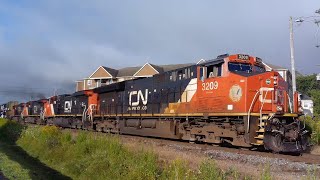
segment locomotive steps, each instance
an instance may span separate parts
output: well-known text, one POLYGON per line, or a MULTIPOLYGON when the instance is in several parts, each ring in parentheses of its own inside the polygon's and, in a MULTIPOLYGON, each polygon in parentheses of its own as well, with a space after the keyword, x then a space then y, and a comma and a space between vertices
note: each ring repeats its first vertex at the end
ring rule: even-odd
POLYGON ((268 115, 262 115, 259 119, 259 128, 258 126, 259 130, 257 132, 256 130, 257 136, 254 138, 257 140, 255 145, 263 145, 264 134, 265 130, 266 121, 268 120, 268 115))

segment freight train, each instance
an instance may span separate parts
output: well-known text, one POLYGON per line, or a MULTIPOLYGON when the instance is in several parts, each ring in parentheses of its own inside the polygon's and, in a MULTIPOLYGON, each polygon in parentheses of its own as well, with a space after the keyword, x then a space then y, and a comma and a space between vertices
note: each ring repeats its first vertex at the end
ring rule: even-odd
POLYGON ((18 102, 16 101, 10 101, 10 102, 3 104, 0 105, 0 118, 2 118, 13 117, 14 115, 14 106, 18 104, 18 102))
POLYGON ((71 94, 58 95, 45 99, 18 104, 14 106, 13 120, 29 123, 49 124, 67 128, 76 128, 114 133, 173 139, 214 144, 229 144, 242 147, 261 147, 274 152, 286 152, 301 153, 307 149, 309 141, 309 133, 302 122, 298 119, 300 111, 297 93, 293 96, 289 93, 288 83, 275 71, 266 71, 260 58, 242 54, 229 55, 220 55, 215 59, 154 75, 152 77, 129 80, 71 94))

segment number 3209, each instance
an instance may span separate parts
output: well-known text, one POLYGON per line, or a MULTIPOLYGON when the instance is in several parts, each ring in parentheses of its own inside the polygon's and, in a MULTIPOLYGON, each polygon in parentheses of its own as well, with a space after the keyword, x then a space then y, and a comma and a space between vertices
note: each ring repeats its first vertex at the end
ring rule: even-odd
POLYGON ((210 82, 202 83, 202 90, 205 91, 209 90, 218 89, 218 82, 216 81, 212 82, 210 82))

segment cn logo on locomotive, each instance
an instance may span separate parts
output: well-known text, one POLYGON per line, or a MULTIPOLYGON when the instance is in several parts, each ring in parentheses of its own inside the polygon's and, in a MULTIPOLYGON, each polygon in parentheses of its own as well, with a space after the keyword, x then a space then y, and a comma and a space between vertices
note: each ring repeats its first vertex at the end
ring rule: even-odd
POLYGON ((129 107, 128 111, 129 110, 146 110, 147 108, 147 106, 146 106, 148 102, 148 89, 145 89, 145 94, 143 94, 143 92, 141 90, 137 91, 131 91, 129 94, 129 106, 132 106, 130 107, 132 108, 129 107), (135 97, 135 95, 137 100, 134 102, 131 100, 135 97), (142 101, 143 106, 141 107, 139 106, 141 103, 142 101))
POLYGON ((66 113, 70 113, 71 111, 71 103, 72 105, 71 101, 65 101, 64 112, 66 113))

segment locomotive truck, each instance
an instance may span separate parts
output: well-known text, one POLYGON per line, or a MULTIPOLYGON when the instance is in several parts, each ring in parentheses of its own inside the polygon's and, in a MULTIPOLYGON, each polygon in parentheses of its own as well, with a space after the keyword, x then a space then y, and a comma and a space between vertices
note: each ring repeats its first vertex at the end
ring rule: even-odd
POLYGON ((41 100, 24 103, 14 106, 14 120, 32 123, 51 124, 62 127, 85 129, 114 133, 166 138, 197 142, 220 144, 227 143, 234 146, 249 147, 261 147, 276 152, 286 152, 301 153, 307 149, 309 134, 304 125, 298 118, 300 114, 299 102, 297 93, 291 96, 287 82, 275 71, 266 72, 260 58, 242 54, 230 55, 226 54, 211 60, 158 74, 151 77, 129 80, 71 94, 60 95, 41 100))

